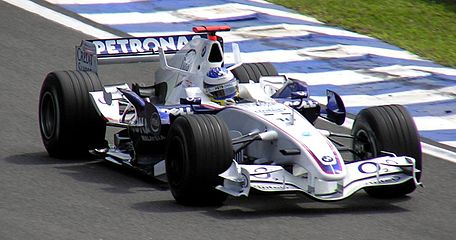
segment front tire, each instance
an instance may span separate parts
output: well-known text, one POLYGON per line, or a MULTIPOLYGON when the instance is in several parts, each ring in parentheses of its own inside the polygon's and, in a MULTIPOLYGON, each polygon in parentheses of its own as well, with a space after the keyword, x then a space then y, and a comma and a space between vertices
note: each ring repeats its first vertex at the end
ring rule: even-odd
POLYGON ((184 205, 196 205, 200 206, 207 205, 220 205, 228 196, 224 193, 215 189, 216 185, 222 185, 223 179, 217 175, 228 169, 232 162, 233 156, 232 144, 225 124, 219 117, 212 115, 184 115, 177 118, 172 124, 168 134, 167 145, 166 170, 169 184, 172 194, 177 202, 184 205))
MULTIPOLYGON (((404 107, 400 105, 386 105, 367 108, 362 110, 356 117, 352 130, 352 135, 354 136, 353 147, 355 151, 354 160, 361 160, 374 158, 382 156, 382 151, 394 153, 399 156, 406 156, 414 158, 416 162, 416 168, 422 171, 422 155, 419 135, 413 119, 404 107)), ((414 181, 411 180, 401 184, 367 188, 365 190, 369 195, 379 198, 389 198, 400 197, 413 192, 416 188, 414 181)), ((420 181, 421 173, 417 173, 417 180, 420 181)))
POLYGON ((92 103, 89 92, 94 91, 101 91, 103 87, 97 75, 91 72, 77 71, 56 71, 48 74, 43 83, 40 94, 39 109, 39 123, 42 140, 47 151, 51 157, 64 158, 88 156, 88 150, 99 147, 104 146, 106 126, 105 121, 100 117, 92 103))

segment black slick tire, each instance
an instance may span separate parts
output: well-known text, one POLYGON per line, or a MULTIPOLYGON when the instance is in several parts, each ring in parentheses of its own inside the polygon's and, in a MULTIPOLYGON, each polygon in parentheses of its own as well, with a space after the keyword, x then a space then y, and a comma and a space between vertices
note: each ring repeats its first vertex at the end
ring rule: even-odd
POLYGON ((102 90, 103 87, 98 77, 95 73, 82 71, 73 71, 69 70, 52 72, 47 75, 42 85, 39 103, 39 123, 42 140, 47 151, 51 157, 63 158, 84 157, 89 156, 88 150, 99 147, 104 146, 106 126, 104 119, 98 114, 90 98, 89 92, 102 90))
MULTIPOLYGON (((400 105, 386 105, 367 108, 362 110, 356 117, 352 130, 352 135, 354 136, 353 147, 356 153, 353 158, 360 160, 373 158, 383 156, 382 151, 394 153, 398 156, 408 156, 415 159, 417 169, 422 170, 422 155, 419 135, 413 119, 405 108, 400 105)), ((366 188, 365 191, 371 196, 379 198, 390 198, 401 197, 414 191, 416 187, 414 181, 411 180, 401 184, 366 188)), ((421 173, 417 173, 418 182, 421 177, 421 173)))
POLYGON ((278 73, 274 66, 271 63, 267 62, 261 62, 259 63, 244 63, 241 65, 232 70, 231 71, 235 77, 239 80, 240 83, 249 83, 249 79, 255 82, 259 82, 259 78, 262 76, 273 76, 278 75, 278 73))
POLYGON ((228 169, 232 162, 233 156, 232 146, 226 125, 221 119, 213 115, 202 115, 184 115, 177 118, 172 124, 168 133, 167 144, 166 169, 169 185, 172 193, 176 201, 181 204, 194 206, 219 205, 226 199, 227 195, 214 187, 223 183, 223 179, 217 175, 228 169))

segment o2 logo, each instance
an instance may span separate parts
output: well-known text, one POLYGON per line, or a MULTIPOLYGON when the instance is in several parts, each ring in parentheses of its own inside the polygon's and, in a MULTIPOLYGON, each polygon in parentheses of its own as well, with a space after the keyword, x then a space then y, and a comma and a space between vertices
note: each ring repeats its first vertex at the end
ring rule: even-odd
POLYGON ((380 167, 377 163, 371 162, 367 162, 360 164, 358 167, 359 172, 366 174, 368 174, 375 173, 380 171, 380 167))
POLYGON ((267 168, 263 167, 259 167, 254 170, 255 175, 252 175, 255 177, 261 179, 267 179, 271 177, 271 175, 268 171, 267 168), (264 174, 259 174, 263 172, 264 172, 264 174))

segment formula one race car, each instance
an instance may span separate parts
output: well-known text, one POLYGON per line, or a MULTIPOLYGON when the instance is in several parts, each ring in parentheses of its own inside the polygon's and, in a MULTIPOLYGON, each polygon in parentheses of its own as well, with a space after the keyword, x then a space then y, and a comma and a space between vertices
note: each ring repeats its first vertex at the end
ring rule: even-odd
POLYGON ((238 44, 232 45, 234 64, 225 68, 223 39, 215 32, 231 30, 228 26, 193 27, 195 34, 187 35, 83 41, 76 49, 77 70, 50 72, 42 85, 39 106, 39 117, 42 140, 51 157, 65 158, 84 155, 89 152, 119 165, 130 167, 168 183, 176 202, 187 205, 202 205, 221 204, 228 196, 248 196, 251 189, 266 192, 300 192, 316 200, 328 201, 345 199, 362 188, 373 197, 396 197, 412 193, 420 183, 422 161, 419 137, 413 120, 404 107, 397 105, 371 107, 363 110, 357 115, 350 135, 318 129, 313 125, 318 118, 340 125, 345 121, 346 113, 341 97, 333 91, 327 91, 327 105, 323 106, 309 96, 308 85, 303 81, 279 75, 271 63, 242 63, 238 44), (160 69, 155 72, 155 85, 123 84, 103 86, 97 75, 98 64, 141 62, 160 62, 160 69), (119 128, 110 144, 105 140, 106 126, 119 128), (337 138, 352 138, 353 146, 343 146, 337 138), (342 150, 353 153, 353 159, 344 161, 341 155, 342 150))

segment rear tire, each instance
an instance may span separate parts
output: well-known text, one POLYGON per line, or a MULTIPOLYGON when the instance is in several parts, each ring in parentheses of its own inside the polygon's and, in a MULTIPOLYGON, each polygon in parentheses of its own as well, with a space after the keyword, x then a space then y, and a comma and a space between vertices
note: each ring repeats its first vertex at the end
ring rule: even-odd
POLYGON ((262 76, 274 76, 278 75, 278 73, 274 66, 271 63, 267 62, 263 62, 261 63, 244 63, 241 65, 232 70, 231 71, 235 77, 239 80, 240 83, 249 83, 249 79, 255 82, 259 82, 259 78, 262 76))
POLYGON ((177 118, 172 124, 168 134, 167 145, 166 170, 169 184, 172 194, 177 202, 184 205, 202 206, 207 205, 219 205, 226 199, 227 195, 214 187, 223 183, 223 179, 217 175, 228 169, 232 162, 233 154, 231 140, 225 123, 216 116, 212 115, 185 115, 177 118))
MULTIPOLYGON (((363 109, 356 117, 352 130, 352 134, 354 137, 353 148, 357 154, 354 155, 355 160, 361 160, 379 157, 382 155, 381 151, 391 152, 399 156, 408 156, 415 159, 417 169, 422 170, 422 157, 420 139, 416 126, 413 119, 404 107, 400 105, 388 105, 386 106, 379 106, 363 109)), ((400 197, 413 192, 416 188, 414 181, 411 180, 401 184, 386 186, 366 188, 365 190, 369 195, 379 198, 389 198, 400 197)), ((417 173, 418 182, 421 177, 421 173, 417 173)))
POLYGON ((106 126, 105 122, 97 112, 91 100, 90 91, 99 91, 103 89, 102 85, 97 75, 91 72, 77 71, 59 71, 49 73, 46 77, 41 88, 39 106, 39 122, 42 140, 47 151, 51 157, 63 158, 88 156, 88 150, 99 147, 104 146, 106 126))

